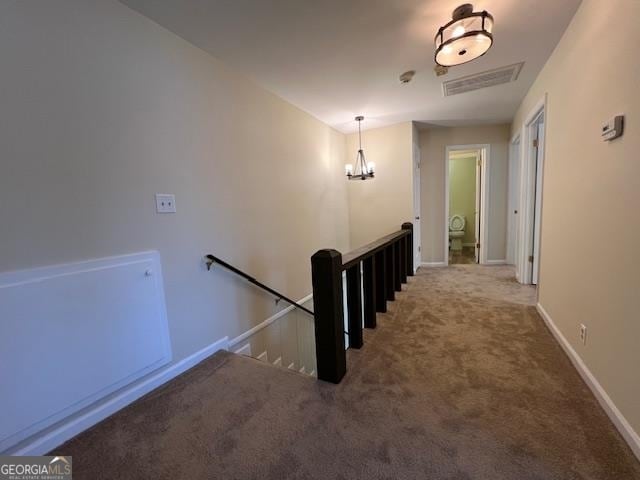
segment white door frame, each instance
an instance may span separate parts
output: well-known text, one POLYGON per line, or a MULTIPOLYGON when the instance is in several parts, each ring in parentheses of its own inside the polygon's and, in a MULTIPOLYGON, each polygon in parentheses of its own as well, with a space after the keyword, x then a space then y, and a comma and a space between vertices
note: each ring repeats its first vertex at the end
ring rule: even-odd
POLYGON ((413 203, 413 210, 414 216, 413 223, 414 227, 413 232, 413 237, 414 273, 421 264, 422 263, 421 252, 421 175, 420 171, 421 161, 421 152, 418 143, 413 143, 413 157, 412 161, 413 175, 413 203))
MULTIPOLYGON (((529 261, 529 257, 533 252, 534 221, 536 205, 536 184, 542 187, 545 153, 545 141, 541 145, 539 158, 536 160, 536 149, 532 147, 535 134, 536 122, 540 115, 545 115, 544 130, 546 134, 547 93, 537 102, 526 117, 521 129, 520 156, 521 160, 520 183, 520 203, 518 233, 518 242, 516 256, 516 269, 518 273, 518 281, 523 284, 532 284, 533 263, 529 261), (538 165, 536 176, 536 161, 538 165)), ((543 188, 539 188, 537 200, 542 206, 542 196, 543 188)), ((540 231, 538 231, 537 242, 540 246, 540 231)), ((545 133, 542 138, 547 138, 545 133)))
POLYGON ((536 124, 537 130, 537 137, 538 145, 536 155, 535 190, 534 218, 533 227, 533 242, 532 253, 533 257, 532 274, 532 278, 531 283, 537 285, 539 282, 540 258, 541 226, 542 204, 542 199, 543 191, 542 187, 544 162, 544 149, 545 141, 544 132, 546 120, 544 109, 539 116, 536 124))
POLYGON ((490 144, 471 144, 469 145, 448 145, 445 149, 445 195, 444 238, 444 264, 448 266, 449 258, 449 228, 448 224, 449 218, 449 161, 450 153, 454 151, 467 150, 481 150, 485 153, 481 155, 480 197, 480 255, 479 264, 487 264, 488 228, 488 212, 489 200, 490 156, 490 144))
POLYGON ((480 249, 478 246, 478 237, 477 232, 482 232, 480 221, 481 221, 480 209, 482 188, 481 184, 482 178, 482 170, 481 161, 483 157, 482 152, 485 150, 478 150, 475 159, 475 187, 474 218, 474 227, 476 234, 474 241, 474 259, 475 263, 480 263, 480 249))
POLYGON ((507 228, 507 263, 516 266, 516 279, 519 279, 518 263, 518 251, 517 251, 519 239, 518 237, 519 221, 520 178, 521 164, 520 149, 521 135, 519 131, 512 138, 510 142, 508 176, 508 205, 507 228))

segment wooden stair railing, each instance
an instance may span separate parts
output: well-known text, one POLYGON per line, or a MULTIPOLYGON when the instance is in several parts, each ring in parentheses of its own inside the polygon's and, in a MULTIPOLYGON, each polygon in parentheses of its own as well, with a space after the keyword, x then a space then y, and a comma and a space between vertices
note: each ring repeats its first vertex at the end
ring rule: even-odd
POLYGON ((315 328, 317 371, 318 379, 338 384, 346 373, 346 356, 344 336, 344 328, 342 272, 346 271, 349 348, 361 348, 363 344, 362 323, 367 328, 376 328, 376 312, 387 312, 386 302, 395 300, 395 292, 401 291, 401 284, 407 282, 407 277, 414 275, 413 254, 413 223, 403 223, 400 230, 344 255, 333 249, 318 250, 311 258, 315 328), (361 314, 364 302, 364 319, 361 314))

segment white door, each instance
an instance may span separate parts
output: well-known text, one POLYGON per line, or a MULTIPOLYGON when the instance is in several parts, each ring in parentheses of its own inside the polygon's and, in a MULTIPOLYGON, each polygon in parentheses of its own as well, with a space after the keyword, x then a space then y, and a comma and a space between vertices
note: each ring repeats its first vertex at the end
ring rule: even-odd
POLYGON ((542 191, 542 173, 544 145, 544 117, 542 114, 537 122, 536 135, 536 148, 535 163, 535 186, 533 244, 533 249, 532 254, 533 258, 532 273, 532 284, 537 285, 539 276, 540 235, 541 219, 542 191))
POLYGON ((475 263, 480 263, 480 239, 481 237, 480 232, 481 220, 480 216, 481 204, 481 181, 483 157, 483 150, 478 150, 476 159, 475 192, 475 247, 475 263))
POLYGON ((414 204, 413 236, 414 248, 414 271, 421 263, 421 226, 420 213, 421 209, 420 196, 420 187, 421 183, 420 178, 420 164, 421 154, 418 145, 414 144, 413 147, 413 182, 414 204))

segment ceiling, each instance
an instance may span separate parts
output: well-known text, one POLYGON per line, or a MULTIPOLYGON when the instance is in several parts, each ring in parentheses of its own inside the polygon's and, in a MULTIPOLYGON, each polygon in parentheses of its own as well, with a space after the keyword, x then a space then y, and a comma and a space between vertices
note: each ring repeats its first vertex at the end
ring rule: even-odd
POLYGON ((486 55, 471 63, 450 69, 447 75, 437 78, 433 70, 433 38, 438 28, 449 20, 453 9, 463 2, 457 0, 119 0, 249 77, 257 83, 344 133, 357 130, 355 115, 364 114, 363 129, 412 120, 427 124, 448 126, 507 122, 511 120, 520 102, 554 48, 579 5, 580 0, 476 0, 474 10, 487 9, 495 18, 494 45, 486 55), (442 94, 441 82, 522 61, 526 62, 516 82, 445 98, 442 94), (398 79, 400 73, 412 69, 418 72, 410 84, 401 84, 398 79))

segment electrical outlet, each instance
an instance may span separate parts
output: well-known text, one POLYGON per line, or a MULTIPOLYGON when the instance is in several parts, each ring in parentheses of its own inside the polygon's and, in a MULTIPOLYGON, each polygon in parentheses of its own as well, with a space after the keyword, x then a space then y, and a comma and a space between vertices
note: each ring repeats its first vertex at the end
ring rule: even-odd
POLYGON ((156 209, 157 213, 176 213, 175 195, 171 194, 155 194, 156 204, 156 209))
POLYGON ((582 341, 583 345, 586 345, 587 335, 587 328, 584 324, 580 324, 580 340, 582 341))

